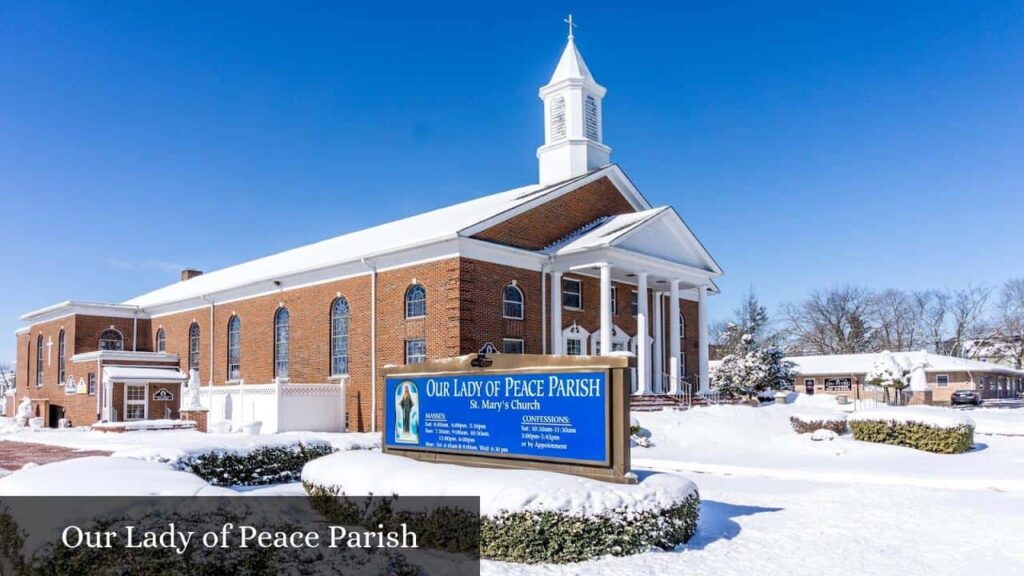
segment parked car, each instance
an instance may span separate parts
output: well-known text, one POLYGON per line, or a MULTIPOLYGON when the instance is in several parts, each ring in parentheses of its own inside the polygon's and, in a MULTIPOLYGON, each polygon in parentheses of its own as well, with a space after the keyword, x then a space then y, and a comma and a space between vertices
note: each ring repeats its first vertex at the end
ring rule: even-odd
POLYGON ((961 390, 956 390, 951 396, 951 404, 956 405, 965 404, 980 405, 982 401, 980 393, 974 390, 965 389, 961 390))

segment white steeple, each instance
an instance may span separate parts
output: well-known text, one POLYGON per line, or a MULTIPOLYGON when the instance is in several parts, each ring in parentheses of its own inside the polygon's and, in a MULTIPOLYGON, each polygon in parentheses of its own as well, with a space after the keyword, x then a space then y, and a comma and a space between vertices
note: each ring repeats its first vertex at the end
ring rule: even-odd
POLYGON ((580 175, 609 163, 611 149, 602 143, 602 100, 606 92, 605 88, 596 83, 575 44, 573 30, 574 26, 571 15, 566 21, 569 25, 568 41, 549 83, 540 89, 539 95, 544 103, 545 131, 545 143, 537 149, 540 184, 553 183, 580 175))

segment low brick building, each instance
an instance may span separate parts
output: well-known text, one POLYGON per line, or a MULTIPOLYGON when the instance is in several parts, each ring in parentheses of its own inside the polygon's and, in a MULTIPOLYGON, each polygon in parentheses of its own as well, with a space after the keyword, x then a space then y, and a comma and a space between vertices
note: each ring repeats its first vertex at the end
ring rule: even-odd
POLYGON ((611 150, 602 142, 604 88, 596 83, 570 37, 550 83, 539 91, 544 104, 545 144, 538 149, 539 182, 204 274, 186 269, 176 283, 115 305, 69 301, 22 316, 29 325, 17 333, 17 401, 28 399, 50 426, 65 418, 74 424, 176 415, 182 383, 192 369, 198 373, 210 421, 263 422, 265 430, 370 430, 381 424, 382 367, 468 353, 491 347, 502 353, 603 354, 629 349, 637 355, 637 392, 680 392, 684 386, 707 388, 706 301, 721 270, 673 207, 653 207, 609 156, 611 150))
MULTIPOLYGON (((1015 398, 1024 391, 1024 372, 997 364, 921 352, 895 353, 901 363, 909 368, 920 366, 928 389, 929 401, 935 403, 949 403, 952 393, 958 390, 978 390, 984 399, 1015 398)), ((851 398, 874 397, 879 392, 867 384, 866 377, 880 357, 880 353, 797 356, 786 358, 795 364, 798 375, 794 383, 795 390, 802 393, 847 395, 851 398)))

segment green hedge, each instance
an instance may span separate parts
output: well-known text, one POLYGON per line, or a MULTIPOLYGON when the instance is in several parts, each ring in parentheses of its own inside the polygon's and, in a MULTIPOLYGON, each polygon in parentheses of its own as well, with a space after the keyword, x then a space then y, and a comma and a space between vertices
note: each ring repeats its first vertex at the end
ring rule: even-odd
POLYGON ((855 440, 887 444, 908 447, 930 452, 950 454, 967 452, 973 448, 974 427, 966 424, 951 428, 940 427, 917 422, 903 422, 888 420, 856 420, 849 423, 855 440))
POLYGON ((668 550, 691 539, 696 531, 700 505, 699 495, 694 494, 675 506, 664 510, 639 513, 621 510, 597 517, 574 516, 556 512, 518 512, 483 518, 481 529, 481 554, 483 558, 525 563, 559 563, 576 562, 608 555, 620 556, 634 554, 657 548, 668 550))
MULTIPOLYGON (((644 552, 652 548, 671 549, 690 540, 696 531, 700 505, 699 495, 695 493, 678 504, 665 510, 642 512, 618 510, 596 517, 578 516, 555 512, 527 512, 505 513, 492 517, 482 517, 477 522, 444 514, 412 519, 406 517, 401 520, 417 528, 417 534, 432 533, 448 540, 431 542, 432 546, 456 552, 471 552, 463 548, 467 542, 476 541, 472 530, 479 530, 479 553, 482 558, 523 563, 560 563, 577 562, 608 555, 622 556, 644 552)), ((371 519, 354 516, 352 510, 345 511, 344 499, 336 489, 305 483, 309 495, 323 500, 317 508, 333 521, 346 521, 359 524, 371 519), (338 512, 330 512, 329 507, 338 507, 338 512)), ((371 520, 388 525, 397 521, 386 521, 377 513, 371 520)))
POLYGON ((296 481, 300 479, 303 466, 310 461, 332 453, 336 450, 329 443, 297 443, 292 445, 260 447, 245 453, 234 453, 213 451, 184 458, 174 463, 175 468, 192 473, 215 486, 228 486, 241 485, 245 486, 262 485, 296 481))
POLYGON ((837 434, 845 434, 847 431, 847 422, 845 418, 841 419, 829 419, 825 418, 815 419, 805 419, 795 416, 791 416, 790 421, 793 428, 796 432, 801 434, 812 433, 819 429, 826 429, 834 432, 837 434))

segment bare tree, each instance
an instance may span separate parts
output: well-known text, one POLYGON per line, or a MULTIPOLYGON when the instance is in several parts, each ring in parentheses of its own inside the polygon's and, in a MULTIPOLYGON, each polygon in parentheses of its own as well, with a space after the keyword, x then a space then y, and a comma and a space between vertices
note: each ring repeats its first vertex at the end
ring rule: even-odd
POLYGON ((814 292, 802 302, 785 307, 787 331, 791 338, 789 349, 802 353, 823 354, 858 353, 874 351, 876 327, 872 320, 875 316, 876 298, 872 292, 866 289, 850 286, 845 286, 814 292))
POLYGON ((919 295, 894 289, 887 289, 876 295, 875 317, 877 344, 879 348, 892 351, 907 351, 914 350, 926 341, 924 319, 926 306, 919 295))
POLYGON ((0 394, 15 387, 14 376, 12 366, 8 363, 0 362, 0 394))
POLYGON ((1024 277, 1009 279, 1001 289, 998 307, 998 319, 1000 336, 998 341, 998 345, 1003 355, 1012 361, 1014 367, 1020 369, 1024 364, 1024 277))
POLYGON ((991 289, 982 285, 969 284, 966 288, 954 291, 950 303, 949 311, 951 319, 950 334, 950 351, 951 355, 967 358, 977 357, 979 351, 986 348, 996 334, 995 330, 987 320, 986 316, 989 299, 991 295, 991 289))

